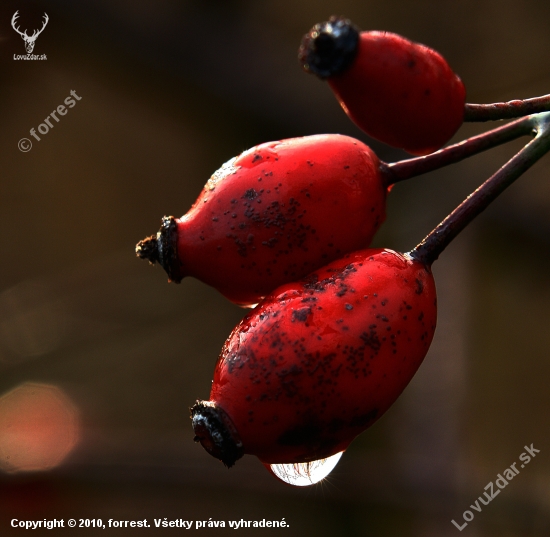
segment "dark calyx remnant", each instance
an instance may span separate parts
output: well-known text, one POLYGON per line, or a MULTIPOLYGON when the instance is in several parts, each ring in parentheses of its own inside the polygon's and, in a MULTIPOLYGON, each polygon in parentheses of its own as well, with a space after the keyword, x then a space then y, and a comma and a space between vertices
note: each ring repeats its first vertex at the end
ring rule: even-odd
POLYGON ((299 60, 305 70, 315 74, 323 80, 342 72, 349 67, 356 55, 358 49, 359 35, 359 29, 352 24, 348 19, 333 16, 326 22, 317 24, 303 37, 298 54, 299 60))
POLYGON ((176 219, 172 216, 167 217, 163 217, 161 227, 158 233, 144 239, 137 244, 135 250, 138 257, 142 259, 147 259, 152 264, 159 262, 168 275, 170 281, 180 283, 184 275, 177 255, 177 226, 176 219))
POLYGON ((191 408, 191 414, 192 424, 195 434, 194 442, 199 442, 209 454, 222 461, 224 465, 228 468, 234 465, 237 460, 241 458, 244 454, 242 443, 234 426, 228 415, 219 407, 214 403, 210 401, 197 401, 195 405, 191 408))

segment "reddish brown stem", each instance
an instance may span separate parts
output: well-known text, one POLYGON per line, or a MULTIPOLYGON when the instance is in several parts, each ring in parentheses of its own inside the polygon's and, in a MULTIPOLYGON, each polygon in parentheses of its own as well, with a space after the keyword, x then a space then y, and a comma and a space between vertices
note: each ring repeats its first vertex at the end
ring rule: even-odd
POLYGON ((434 153, 425 156, 408 159, 389 164, 381 163, 381 170, 387 186, 440 168, 460 161, 484 151, 533 132, 533 123, 530 117, 519 119, 513 122, 444 148, 434 153))
POLYGON ((464 201, 417 245, 408 255, 428 266, 432 264, 453 239, 479 214, 509 186, 536 162, 550 150, 550 112, 530 116, 528 119, 531 123, 531 127, 538 133, 528 144, 464 201))
POLYGON ((550 95, 543 96, 522 100, 513 100, 508 102, 504 102, 488 104, 465 104, 464 117, 464 122, 479 122, 517 118, 532 114, 543 112, 550 111, 550 95))

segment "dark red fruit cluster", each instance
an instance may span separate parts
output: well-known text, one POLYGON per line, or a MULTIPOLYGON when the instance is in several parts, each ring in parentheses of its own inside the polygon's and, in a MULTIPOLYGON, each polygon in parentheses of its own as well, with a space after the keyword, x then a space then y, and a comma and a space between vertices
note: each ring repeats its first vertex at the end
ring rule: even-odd
POLYGON ((357 435, 377 420, 390 407, 410 381, 427 353, 436 326, 436 298, 434 281, 429 267, 407 256, 388 250, 368 249, 349 254, 314 273, 301 282, 282 286, 271 294, 241 321, 227 340, 217 363, 209 401, 198 401, 191 411, 196 438, 206 450, 229 467, 244 454, 254 454, 264 463, 299 463, 325 458, 344 450, 357 435))
MULTIPOLYGON (((346 136, 327 134, 266 143, 252 148, 227 162, 212 175, 192 208, 181 218, 165 217, 160 231, 136 245, 137 256, 162 264, 171 281, 179 282, 188 274, 210 284, 234 302, 245 306, 262 301, 234 330, 226 342, 216 366, 209 401, 198 401, 191 410, 195 438, 206 450, 229 467, 245 453, 257 455, 264 464, 304 463, 328 457, 346 449, 352 439, 382 416, 411 380, 427 352, 436 326, 436 293, 428 258, 385 250, 366 249, 385 218, 386 197, 391 183, 384 171, 388 169, 364 143, 346 136)), ((463 122, 464 86, 437 52, 393 34, 378 32, 359 33, 349 21, 335 18, 314 27, 304 40, 299 54, 305 68, 327 79, 350 117, 370 135, 414 153, 423 154, 441 147, 463 122)))
POLYGON ((345 112, 361 129, 374 138, 417 155, 428 154, 442 147, 453 135, 461 125, 464 117, 465 91, 463 83, 440 54, 431 48, 411 41, 393 33, 376 31, 361 32, 347 19, 333 17, 329 21, 315 25, 304 38, 298 54, 304 69, 326 79, 345 112))
POLYGON ((367 247, 385 218, 387 188, 380 170, 380 162, 371 149, 356 139, 339 135, 318 135, 261 144, 230 160, 215 172, 188 213, 180 218, 166 217, 159 233, 140 242, 137 247, 138 255, 153 262, 159 261, 167 272, 171 281, 180 282, 184 276, 193 276, 214 287, 235 303, 244 305, 256 303, 281 284, 298 279, 348 252, 367 247))

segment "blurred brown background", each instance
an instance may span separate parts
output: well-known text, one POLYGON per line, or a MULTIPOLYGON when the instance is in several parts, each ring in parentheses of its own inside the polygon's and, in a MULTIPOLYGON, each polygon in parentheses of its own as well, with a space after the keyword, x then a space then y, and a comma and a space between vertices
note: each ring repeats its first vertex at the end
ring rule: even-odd
MULTIPOLYGON (((162 215, 184 215, 210 175, 225 161, 249 147, 264 141, 323 132, 341 132, 370 142, 383 160, 393 161, 406 156, 368 138, 349 122, 325 84, 301 71, 295 56, 303 32, 332 14, 346 15, 362 28, 394 31, 439 50, 467 84, 468 102, 488 102, 550 94, 550 3, 544 0, 310 1, 306 0, 54 1, 6 1, 0 7, 0 111, 1 115, 0 242, 4 258, 0 270, 0 534, 10 534, 10 519, 69 518, 203 520, 287 520, 285 535, 450 536, 461 534, 450 521, 463 522, 462 514, 531 443, 541 452, 461 533, 472 537, 550 535, 550 362, 549 357, 550 157, 545 157, 454 242, 434 267, 439 290, 440 318, 433 346, 417 376, 387 415, 355 441, 329 478, 319 486, 299 490, 278 482, 251 456, 228 471, 194 442, 187 409, 198 398, 208 397, 214 362, 224 341, 244 312, 196 280, 168 286, 164 272, 134 258, 134 243, 157 230, 162 215), (44 11, 51 20, 36 42, 34 54, 47 54, 47 61, 14 61, 13 54, 24 54, 24 43, 9 24, 17 9, 21 29, 39 28, 44 11), (73 90, 82 98, 39 142, 28 136, 73 90), (19 152, 17 142, 25 136, 34 143, 29 153, 19 152)), ((389 199, 388 218, 375 244, 407 251, 527 140, 523 140, 395 187, 389 199)), ((465 125, 455 140, 483 131, 490 125, 465 125)), ((110 531, 86 529, 86 535, 109 535, 110 531)), ((167 530, 132 530, 163 535, 167 530)), ((227 531, 202 529, 204 535, 227 531)))

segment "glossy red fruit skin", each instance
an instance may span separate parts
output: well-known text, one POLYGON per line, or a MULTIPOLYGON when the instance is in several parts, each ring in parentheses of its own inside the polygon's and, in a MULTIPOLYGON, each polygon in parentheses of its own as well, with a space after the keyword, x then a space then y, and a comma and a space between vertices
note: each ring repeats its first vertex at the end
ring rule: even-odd
POLYGON ((387 191, 381 176, 379 160, 370 148, 354 138, 335 134, 325 134, 291 139, 261 144, 230 160, 213 175, 188 213, 176 221, 177 231, 177 271, 180 276, 193 276, 214 287, 235 303, 244 305, 256 303, 281 284, 301 278, 317 268, 346 253, 369 245, 375 233, 385 219, 385 206, 387 191))
POLYGON ((427 353, 436 325, 436 291, 431 271, 421 263, 391 250, 369 249, 349 254, 314 273, 300 283, 287 284, 276 290, 244 318, 228 338, 216 365, 209 403, 221 408, 230 420, 240 440, 242 453, 253 454, 267 464, 306 462, 327 457, 346 449, 353 438, 373 423, 390 407, 410 381, 427 353))
POLYGON ((370 31, 360 33, 356 56, 349 68, 329 78, 328 82, 347 115, 365 132, 374 138, 415 155, 425 155, 440 149, 454 134, 463 123, 465 98, 466 94, 464 84, 438 52, 426 46, 389 32, 370 31))

